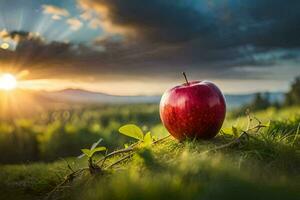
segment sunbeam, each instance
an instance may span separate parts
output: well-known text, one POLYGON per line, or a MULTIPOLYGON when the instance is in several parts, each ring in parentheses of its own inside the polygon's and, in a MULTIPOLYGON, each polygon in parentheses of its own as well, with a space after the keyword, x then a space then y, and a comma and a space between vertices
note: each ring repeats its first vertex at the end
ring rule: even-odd
POLYGON ((9 73, 5 73, 1 75, 0 76, 0 89, 6 90, 9 91, 7 90, 12 90, 16 88, 17 86, 17 81, 15 76, 9 73))

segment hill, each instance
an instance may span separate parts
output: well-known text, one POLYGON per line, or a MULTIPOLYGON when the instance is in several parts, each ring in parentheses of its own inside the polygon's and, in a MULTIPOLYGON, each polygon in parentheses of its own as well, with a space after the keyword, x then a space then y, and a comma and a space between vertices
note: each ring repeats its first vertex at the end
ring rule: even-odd
POLYGON ((85 90, 79 89, 64 89, 66 90, 47 92, 39 92, 38 94, 47 98, 54 101, 72 102, 79 103, 91 103, 95 104, 99 103, 112 104, 121 104, 142 103, 156 103, 160 101, 160 96, 123 96, 111 95, 99 92, 93 92, 85 90))
MULTIPOLYGON (((146 103, 159 103, 161 96, 125 96, 109 95, 104 93, 94 92, 78 89, 65 89, 65 90, 50 92, 41 92, 42 96, 43 96, 56 101, 58 100, 63 101, 82 103, 107 103, 117 104, 146 103)), ((239 94, 233 95, 229 94, 225 95, 226 101, 229 108, 235 108, 250 102, 254 97, 255 94, 239 94)), ((271 102, 277 101, 282 103, 284 94, 280 92, 272 92, 268 94, 271 102)))
MULTIPOLYGON (((37 113, 41 113, 48 110, 68 108, 76 106, 99 105, 106 105, 113 104, 111 105, 136 104, 153 104, 158 105, 161 97, 159 96, 124 96, 110 95, 108 94, 77 89, 67 89, 59 91, 42 91, 22 90, 18 90, 7 92, 0 91, 0 119, 19 117, 26 117, 31 116, 37 113)), ((225 95, 228 110, 235 108, 250 102, 254 98, 254 94, 242 94, 240 95, 225 95)), ((277 101, 281 102, 285 94, 281 93, 270 93, 269 95, 271 101, 277 101)))

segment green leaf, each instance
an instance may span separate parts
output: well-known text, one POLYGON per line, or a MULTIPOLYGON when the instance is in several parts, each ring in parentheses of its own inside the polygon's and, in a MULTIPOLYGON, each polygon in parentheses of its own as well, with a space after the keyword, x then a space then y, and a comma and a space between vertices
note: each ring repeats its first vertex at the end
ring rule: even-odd
POLYGON ((145 134, 144 139, 144 143, 147 145, 151 145, 153 141, 152 137, 150 132, 149 132, 145 134))
POLYGON ((129 125, 125 125, 119 128, 119 132, 124 135, 140 140, 143 140, 144 136, 142 130, 137 126, 133 124, 127 124, 129 125))
POLYGON ((145 134, 143 142, 141 144, 142 149, 144 147, 148 147, 152 145, 153 139, 150 132, 149 132, 145 134))
POLYGON ((229 128, 223 128, 222 131, 224 134, 233 135, 232 128, 233 127, 229 128))
POLYGON ((98 147, 94 149, 91 151, 91 157, 97 152, 106 151, 106 147, 98 147))
POLYGON ((92 156, 91 151, 92 150, 86 149, 81 149, 82 152, 89 158, 92 156))

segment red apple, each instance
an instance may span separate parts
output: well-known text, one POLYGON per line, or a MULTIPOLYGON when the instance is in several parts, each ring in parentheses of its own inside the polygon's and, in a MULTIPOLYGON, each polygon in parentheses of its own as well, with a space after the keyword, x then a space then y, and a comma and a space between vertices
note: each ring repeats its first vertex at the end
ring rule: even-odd
POLYGON ((226 104, 225 99, 221 91, 214 83, 207 81, 194 81, 188 82, 184 73, 186 83, 177 86, 165 92, 162 97, 160 104, 160 115, 162 122, 171 135, 180 141, 186 138, 207 139, 215 137, 219 131, 223 123, 226 112, 226 104))

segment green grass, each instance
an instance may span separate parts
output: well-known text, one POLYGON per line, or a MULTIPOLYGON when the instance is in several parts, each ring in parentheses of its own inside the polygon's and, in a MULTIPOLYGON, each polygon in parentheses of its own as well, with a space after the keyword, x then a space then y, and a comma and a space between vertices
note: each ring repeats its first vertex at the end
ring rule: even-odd
POLYGON ((27 118, 14 116, 13 119, 0 120, 0 152, 6 152, 0 156, 0 163, 13 164, 21 163, 29 161, 54 161, 58 158, 63 157, 69 157, 80 153, 80 148, 87 148, 92 143, 96 141, 100 138, 104 139, 103 144, 111 148, 117 148, 128 142, 128 138, 118 135, 118 128, 127 123, 133 123, 145 128, 149 127, 153 127, 160 123, 158 111, 158 105, 148 104, 137 105, 133 104, 131 105, 99 105, 95 106, 89 105, 74 105, 66 107, 49 110, 39 114, 35 114, 27 118))
MULTIPOLYGON (((87 173, 83 176, 79 177, 54 194, 52 199, 110 199, 114 200, 155 199, 262 199, 300 199, 300 133, 299 129, 300 123, 300 107, 278 110, 271 109, 254 114, 265 123, 271 119, 270 127, 264 129, 240 145, 235 145, 215 151, 208 151, 235 139, 233 135, 221 134, 209 141, 187 141, 180 143, 171 138, 137 154, 131 159, 117 165, 111 170, 102 175, 91 176, 87 173)), ((67 167, 66 161, 61 160, 53 163, 42 163, 19 165, 0 165, 0 199, 41 199, 58 184, 63 180, 66 175, 70 172, 67 167)), ((224 127, 229 127, 233 125, 245 130, 246 118, 233 119, 228 115, 224 127)), ((86 166, 86 160, 79 160, 71 158, 67 161, 75 169, 86 166)), ((161 125, 155 125, 152 130, 157 135, 167 134, 161 125)), ((114 157, 108 160, 107 164, 114 162, 119 157, 114 157)))

